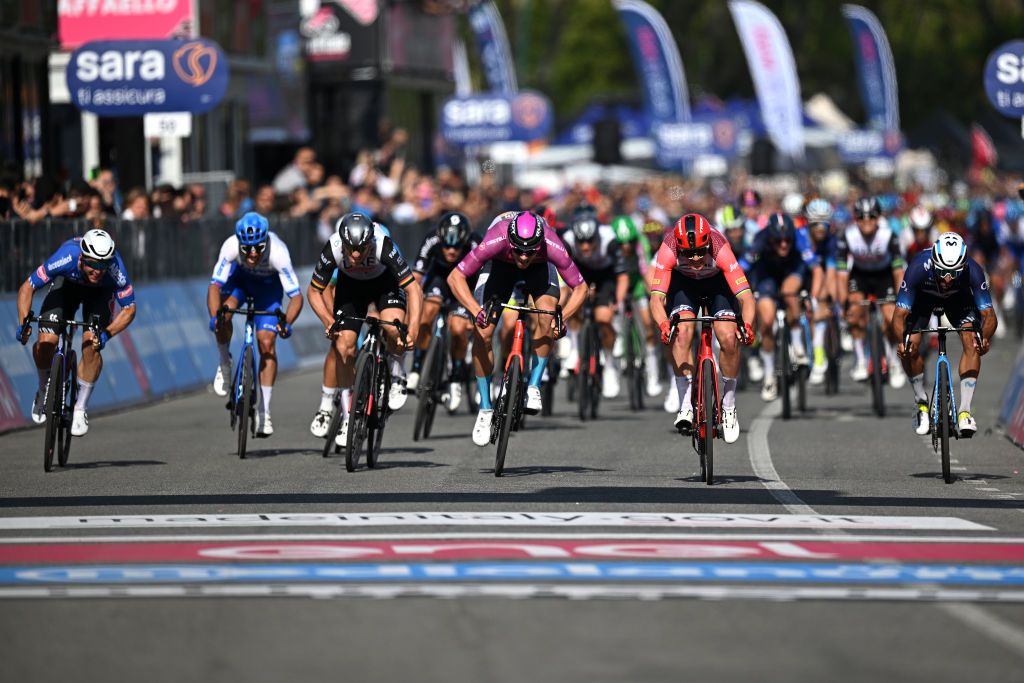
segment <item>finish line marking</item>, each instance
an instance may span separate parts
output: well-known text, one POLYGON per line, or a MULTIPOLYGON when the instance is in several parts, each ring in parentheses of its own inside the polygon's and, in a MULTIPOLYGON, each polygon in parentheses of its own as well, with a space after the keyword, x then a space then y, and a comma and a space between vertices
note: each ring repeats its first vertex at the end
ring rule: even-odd
POLYGON ((150 528, 320 526, 360 527, 373 526, 577 527, 722 528, 778 528, 894 530, 989 531, 994 528, 959 518, 945 517, 789 514, 616 513, 611 512, 569 513, 547 512, 398 512, 394 513, 277 513, 255 514, 92 516, 16 517, 0 519, 0 530, 95 528, 150 528))

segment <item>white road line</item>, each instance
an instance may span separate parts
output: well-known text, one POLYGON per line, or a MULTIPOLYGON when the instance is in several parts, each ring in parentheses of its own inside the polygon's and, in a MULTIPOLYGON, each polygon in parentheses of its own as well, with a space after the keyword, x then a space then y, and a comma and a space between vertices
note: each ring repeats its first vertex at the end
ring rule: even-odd
POLYGON ((789 488, 781 479, 772 462, 768 436, 772 422, 781 412, 780 401, 772 401, 766 405, 759 415, 752 421, 747 441, 750 462, 754 472, 768 492, 791 513, 813 515, 818 514, 789 488))
POLYGON ((938 605, 939 609, 1003 645, 1018 655, 1024 658, 1024 629, 1013 623, 1005 620, 975 605, 965 602, 953 602, 938 605))

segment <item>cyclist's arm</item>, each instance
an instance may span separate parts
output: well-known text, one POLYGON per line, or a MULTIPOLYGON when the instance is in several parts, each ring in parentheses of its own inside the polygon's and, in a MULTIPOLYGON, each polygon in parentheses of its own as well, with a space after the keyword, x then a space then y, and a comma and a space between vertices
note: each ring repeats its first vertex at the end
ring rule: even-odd
POLYGON ((563 310, 563 319, 567 320, 575 315, 582 307, 589 293, 589 285, 581 277, 579 283, 574 286, 563 310))
POLYGON ((454 268, 449 275, 447 281, 453 296, 463 305, 473 318, 482 310, 482 306, 476 301, 470 288, 466 277, 459 268, 454 268))
POLYGON ((71 267, 77 268, 77 261, 74 248, 69 240, 63 244, 45 261, 33 271, 19 289, 17 300, 18 319, 19 323, 27 316, 31 306, 32 297, 35 290, 49 283, 56 277, 62 274, 71 267))
POLYGON ((423 300, 423 291, 418 281, 414 278, 410 278, 403 287, 407 296, 408 311, 406 317, 407 334, 405 340, 407 347, 411 348, 415 345, 420 332, 420 326, 417 321, 421 321, 421 315, 423 300))
POLYGON ((18 323, 22 322, 28 314, 31 307, 32 298, 35 290, 35 287, 31 279, 27 279, 19 288, 17 296, 17 305, 18 323))
POLYGON ((891 322, 893 333, 898 341, 898 343, 902 348, 906 327, 906 322, 910 313, 910 308, 905 308, 901 306, 897 306, 894 311, 891 322))
POLYGON ((334 253, 334 243, 338 241, 340 250, 340 238, 336 234, 325 244, 314 269, 310 284, 307 290, 307 297, 314 312, 324 325, 327 330, 334 324, 334 314, 328 305, 324 296, 324 291, 331 282, 332 277, 337 267, 337 262, 334 253))
POLYGON ((991 296, 991 292, 984 269, 973 261, 969 261, 967 265, 971 288, 975 305, 982 319, 981 332, 983 339, 990 340, 996 331, 997 322, 991 296))
POLYGON ((627 298, 629 289, 629 270, 621 244, 614 240, 609 246, 609 250, 613 260, 613 267, 616 274, 616 284, 615 301, 617 305, 621 306, 627 298))
POLYGON ((438 244, 439 240, 436 234, 430 233, 424 240, 420 246, 413 268, 414 276, 416 276, 418 282, 422 282, 423 277, 434 257, 432 251, 435 245, 438 244))
POLYGON ((665 303, 673 269, 676 263, 676 257, 671 248, 663 243, 656 254, 653 268, 651 269, 650 284, 651 293, 650 300, 650 311, 655 324, 659 326, 664 322, 668 320, 668 316, 665 303))
POLYGON ((838 301, 841 306, 845 306, 849 292, 849 281, 850 275, 849 270, 850 258, 848 245, 844 236, 841 236, 837 241, 835 256, 837 275, 837 295, 838 301))
POLYGON ((303 299, 301 292, 300 285, 291 262, 289 250, 282 240, 275 237, 275 244, 271 254, 271 265, 277 270, 282 287, 289 298, 289 303, 285 315, 285 322, 290 325, 297 319, 303 307, 303 299))
POLYGON ((901 283, 903 279, 906 266, 906 262, 896 234, 892 234, 889 243, 889 251, 892 263, 892 268, 895 289, 899 290, 901 283))

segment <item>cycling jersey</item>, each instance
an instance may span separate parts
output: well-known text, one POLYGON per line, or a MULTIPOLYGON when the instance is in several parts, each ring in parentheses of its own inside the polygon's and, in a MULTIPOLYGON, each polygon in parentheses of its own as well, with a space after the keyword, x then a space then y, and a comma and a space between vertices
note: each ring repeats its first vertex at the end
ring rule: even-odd
POLYGON ((674 272, 691 279, 707 279, 723 273, 729 287, 734 295, 750 289, 746 276, 737 262, 726 237, 716 229, 712 228, 710 234, 710 251, 704 258, 696 262, 677 254, 676 241, 673 233, 667 233, 655 257, 655 269, 651 280, 652 292, 667 294, 674 272))
POLYGON ((814 248, 818 260, 818 264, 826 270, 835 269, 837 265, 836 253, 837 251, 837 240, 835 234, 829 233, 820 241, 815 243, 814 248))
POLYGON ((984 269, 972 259, 968 259, 965 266, 967 271, 954 280, 948 289, 941 289, 933 275, 931 251, 918 253, 907 269, 900 287, 897 302, 898 307, 906 309, 912 308, 918 295, 925 295, 933 299, 941 300, 953 298, 962 292, 969 293, 978 311, 992 308, 992 301, 989 286, 984 269))
POLYGON ((841 271, 855 270, 879 272, 887 269, 894 270, 905 266, 897 235, 889 228, 880 225, 870 240, 866 239, 858 227, 854 225, 847 228, 838 241, 836 253, 837 269, 841 271))
POLYGON ((437 234, 432 232, 422 242, 413 267, 415 273, 424 274, 429 273, 446 277, 462 258, 470 251, 476 248, 483 241, 477 233, 471 233, 457 260, 453 262, 447 261, 442 251, 443 247, 437 234))
POLYGON ((324 246, 314 271, 311 284, 320 291, 324 290, 330 282, 332 274, 337 268, 339 282, 342 275, 352 279, 365 281, 374 279, 388 273, 403 288, 413 281, 412 271, 397 246, 387 234, 380 224, 375 222, 373 239, 367 252, 360 263, 353 263, 343 247, 341 237, 336 232, 324 246))
POLYGON ((211 284, 218 284, 224 289, 232 276, 237 272, 243 281, 266 283, 276 275, 284 292, 291 298, 300 295, 300 286, 294 271, 287 246, 274 232, 269 232, 267 245, 256 264, 250 266, 239 252, 238 236, 232 235, 224 241, 211 277, 211 284))
POLYGON ((786 256, 779 256, 770 242, 768 231, 764 230, 756 234, 751 246, 739 261, 740 266, 745 270, 755 263, 764 263, 767 268, 781 271, 793 270, 801 261, 809 267, 814 267, 818 265, 818 258, 812 242, 805 229, 800 228, 795 231, 795 239, 792 247, 786 256))
MULTIPOLYGON (((508 238, 508 225, 517 212, 506 212, 495 219, 485 234, 482 242, 462 259, 456 267, 467 278, 477 273, 491 260, 511 264, 515 263, 512 247, 508 238)), ((573 288, 585 282, 578 268, 569 255, 564 244, 552 229, 547 229, 544 234, 544 242, 530 265, 550 263, 555 267, 568 286, 573 288)))
POLYGON ((91 289, 110 289, 115 293, 118 304, 123 308, 134 304, 134 294, 132 285, 119 252, 115 251, 113 263, 97 283, 89 282, 79 267, 81 253, 80 238, 76 237, 63 243, 52 255, 29 276, 33 289, 37 289, 59 277, 75 285, 91 289))
POLYGON ((591 271, 602 271, 611 270, 614 274, 627 273, 628 269, 621 246, 612 228, 607 225, 600 225, 591 252, 588 256, 583 256, 574 234, 571 230, 564 235, 564 244, 576 264, 591 271))

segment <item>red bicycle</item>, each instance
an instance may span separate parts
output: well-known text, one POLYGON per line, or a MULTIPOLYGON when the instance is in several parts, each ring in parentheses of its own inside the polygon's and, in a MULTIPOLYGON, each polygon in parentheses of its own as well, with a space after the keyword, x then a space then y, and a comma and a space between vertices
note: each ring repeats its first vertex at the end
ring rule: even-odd
MULTIPOLYGON (((680 427, 680 434, 691 434, 693 446, 699 457, 702 479, 708 485, 713 485, 714 459, 714 438, 725 438, 721 426, 721 408, 717 367, 713 354, 713 323, 718 322, 731 322, 739 325, 739 319, 730 320, 707 315, 683 318, 674 313, 670 321, 672 330, 669 345, 674 339, 679 323, 700 323, 700 332, 695 370, 696 375, 691 384, 691 404, 694 409, 694 422, 690 428, 680 427)), ((700 310, 706 312, 703 305, 700 310)))

